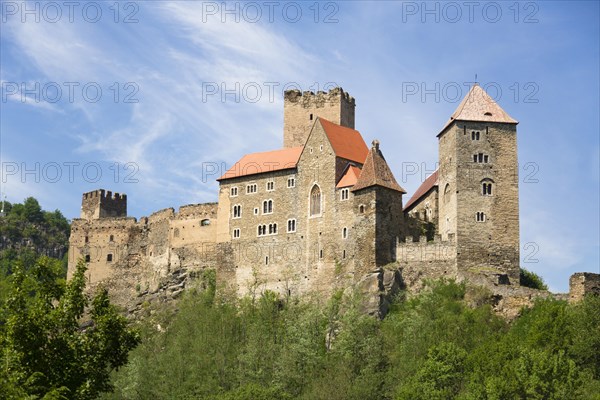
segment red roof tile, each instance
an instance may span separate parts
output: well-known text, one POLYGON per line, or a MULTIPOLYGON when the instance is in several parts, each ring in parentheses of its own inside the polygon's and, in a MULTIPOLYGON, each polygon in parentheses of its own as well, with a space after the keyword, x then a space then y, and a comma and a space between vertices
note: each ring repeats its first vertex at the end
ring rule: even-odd
POLYGON ((342 188, 352 186, 356 184, 361 173, 361 169, 353 165, 349 165, 342 177, 336 186, 338 188, 342 188))
POLYGON ((393 175, 379 148, 379 142, 375 140, 372 147, 367 156, 357 183, 352 189, 353 192, 373 186, 379 186, 384 187, 404 193, 407 192, 398 184, 393 175))
POLYGON ((455 111, 439 133, 438 136, 454 121, 463 120, 461 121, 494 122, 518 124, 518 122, 508 115, 478 84, 474 84, 467 95, 463 99, 455 111))
POLYGON ((338 125, 320 117, 318 119, 326 133, 337 157, 357 162, 363 165, 369 151, 367 146, 359 132, 353 129, 338 125))
POLYGON ((281 170, 296 168, 300 155, 304 147, 295 147, 293 148, 288 148, 272 151, 248 154, 244 156, 227 171, 217 181, 234 178, 281 170))
POLYGON ((432 188, 438 185, 438 169, 433 174, 428 177, 420 186, 404 207, 404 211, 405 211, 418 201, 422 197, 428 193, 432 188))

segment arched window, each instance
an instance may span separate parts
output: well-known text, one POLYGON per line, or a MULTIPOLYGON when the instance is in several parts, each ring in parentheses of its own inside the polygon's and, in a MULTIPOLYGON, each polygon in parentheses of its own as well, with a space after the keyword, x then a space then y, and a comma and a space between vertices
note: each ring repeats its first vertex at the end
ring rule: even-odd
POLYGON ((359 208, 359 212, 360 214, 364 214, 365 212, 365 205, 360 205, 359 208))
POLYGON ((343 239, 347 239, 348 237, 348 230, 345 226, 342 231, 342 237, 343 239))
POLYGON ((264 200, 263 203, 263 214, 269 214, 273 212, 273 200, 264 200))
POLYGON ((484 212, 477 212, 476 215, 476 221, 479 222, 485 222, 486 218, 486 216, 484 212))
POLYGON ((312 189, 311 191, 310 198, 310 214, 311 216, 320 215, 321 213, 321 192, 319 186, 315 184, 312 189))
POLYGON ((444 203, 448 203, 450 199, 450 185, 448 184, 446 184, 444 191, 444 203))
MULTIPOLYGON (((205 219, 201 220, 201 226, 206 226, 210 225, 210 219, 205 219)), ((241 214, 241 205, 240 207, 240 216, 241 214)))
POLYGON ((242 206, 240 205, 234 205, 233 208, 233 218, 241 218, 242 206))
POLYGON ((482 181, 482 195, 491 196, 492 194, 493 181, 489 179, 486 179, 482 181))

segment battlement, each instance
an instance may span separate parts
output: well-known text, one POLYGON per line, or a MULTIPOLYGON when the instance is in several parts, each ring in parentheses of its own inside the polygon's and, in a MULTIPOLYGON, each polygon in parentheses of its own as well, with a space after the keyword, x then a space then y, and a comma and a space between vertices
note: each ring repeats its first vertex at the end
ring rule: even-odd
POLYGON ((127 217, 127 195, 109 191, 103 189, 99 189, 82 194, 81 218, 88 220, 103 218, 123 217, 127 217))
POLYGON ((284 94, 284 147, 288 148, 292 147, 303 146, 317 117, 326 119, 336 124, 354 129, 355 123, 355 99, 346 92, 341 87, 336 87, 327 92, 319 91, 316 94, 311 91, 287 90, 284 94))
POLYGON ((316 94, 311 91, 306 91, 302 92, 296 89, 286 90, 284 94, 284 101, 293 103, 302 102, 305 107, 311 103, 335 102, 339 102, 343 101, 349 104, 355 105, 355 99, 349 93, 344 91, 341 87, 335 87, 328 92, 322 91, 318 91, 316 94))

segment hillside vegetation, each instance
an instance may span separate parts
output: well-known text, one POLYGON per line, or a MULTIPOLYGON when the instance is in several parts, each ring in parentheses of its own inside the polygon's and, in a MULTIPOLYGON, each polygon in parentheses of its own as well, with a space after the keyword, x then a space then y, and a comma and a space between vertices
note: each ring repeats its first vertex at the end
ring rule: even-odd
POLYGON ((465 285, 449 282, 432 282, 424 293, 405 301, 398 301, 383 322, 365 315, 360 310, 358 299, 345 297, 340 292, 326 302, 282 300, 270 291, 255 299, 227 300, 215 295, 214 290, 188 293, 181 303, 178 314, 152 318, 146 321, 142 343, 131 355, 129 364, 114 375, 115 393, 102 397, 106 399, 199 399, 222 400, 321 399, 325 400, 406 399, 599 399, 600 389, 600 298, 589 297, 577 306, 554 300, 542 300, 511 324, 497 317, 488 305, 471 308, 465 304, 465 285))

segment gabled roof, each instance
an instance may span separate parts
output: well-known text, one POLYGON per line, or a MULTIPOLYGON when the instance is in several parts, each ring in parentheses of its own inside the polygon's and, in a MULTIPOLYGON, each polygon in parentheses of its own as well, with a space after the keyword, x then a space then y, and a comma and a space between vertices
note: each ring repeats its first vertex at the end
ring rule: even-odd
POLYGON ((217 181, 275 171, 296 168, 300 156, 303 149, 302 145, 301 147, 288 148, 272 151, 248 154, 244 156, 227 171, 217 181))
POLYGON ((353 192, 373 186, 379 186, 388 188, 403 193, 407 192, 398 184, 393 175, 379 148, 379 142, 374 139, 373 145, 366 158, 358 180, 356 184, 352 189, 353 192))
POLYGON ((412 206, 432 189, 438 185, 438 170, 437 170, 423 182, 404 207, 404 211, 408 210, 412 206))
POLYGON ((438 136, 454 121, 495 122, 517 124, 518 122, 508 115, 478 84, 474 84, 468 93, 463 99, 455 111, 439 133, 438 136))
POLYGON ((348 160, 357 162, 363 165, 369 151, 367 146, 359 132, 353 129, 335 124, 323 118, 319 117, 317 118, 323 128, 330 142, 337 157, 343 158, 348 160))
POLYGON ((353 186, 356 184, 361 173, 361 169, 358 167, 353 165, 349 165, 336 186, 336 188, 341 188, 353 186))

